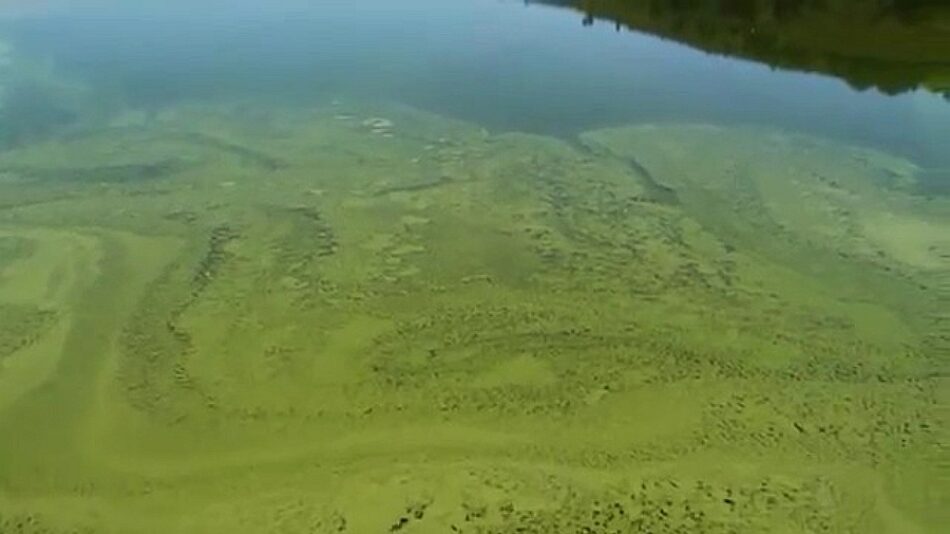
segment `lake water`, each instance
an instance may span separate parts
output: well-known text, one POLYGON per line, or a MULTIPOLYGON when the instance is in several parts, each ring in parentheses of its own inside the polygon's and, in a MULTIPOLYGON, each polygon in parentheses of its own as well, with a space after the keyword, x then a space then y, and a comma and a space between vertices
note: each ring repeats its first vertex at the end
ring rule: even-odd
POLYGON ((950 11, 942 2, 792 1, 687 2, 436 0, 123 2, 47 0, 0 3, 0 533, 647 532, 939 532, 950 520, 945 434, 950 295, 950 11))

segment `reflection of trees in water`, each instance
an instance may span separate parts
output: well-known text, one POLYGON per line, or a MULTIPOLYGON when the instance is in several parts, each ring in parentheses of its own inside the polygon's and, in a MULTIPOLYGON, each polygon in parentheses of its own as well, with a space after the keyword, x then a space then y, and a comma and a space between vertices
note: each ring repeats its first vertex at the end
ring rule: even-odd
POLYGON ((622 0, 610 2, 601 2, 597 0, 569 0, 559 3, 579 6, 603 3, 630 4, 638 3, 646 5, 651 14, 660 15, 702 11, 721 16, 744 18, 754 20, 766 17, 778 20, 791 20, 806 11, 856 10, 875 13, 879 16, 894 16, 906 20, 918 19, 926 11, 931 8, 947 8, 947 0, 710 0, 649 0, 645 2, 635 2, 622 0))
POLYGON ((584 25, 590 25, 597 19, 608 19, 628 27, 684 42, 703 49, 758 60, 776 66, 827 73, 844 79, 857 88, 875 87, 887 93, 896 93, 922 86, 950 95, 950 3, 945 0, 559 0, 539 0, 544 3, 571 7, 584 13, 584 25))

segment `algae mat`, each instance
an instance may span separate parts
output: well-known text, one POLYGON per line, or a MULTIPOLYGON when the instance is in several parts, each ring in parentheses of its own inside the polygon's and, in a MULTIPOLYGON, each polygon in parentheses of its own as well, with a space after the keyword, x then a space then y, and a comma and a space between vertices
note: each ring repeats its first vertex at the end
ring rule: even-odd
POLYGON ((0 533, 341 532, 933 532, 948 521, 941 440, 950 221, 948 201, 916 186, 921 169, 895 156, 775 131, 695 125, 644 125, 585 133, 576 143, 524 134, 497 134, 408 108, 340 103, 307 111, 258 108, 239 102, 214 108, 181 106, 150 116, 130 114, 106 126, 0 154, 0 533))

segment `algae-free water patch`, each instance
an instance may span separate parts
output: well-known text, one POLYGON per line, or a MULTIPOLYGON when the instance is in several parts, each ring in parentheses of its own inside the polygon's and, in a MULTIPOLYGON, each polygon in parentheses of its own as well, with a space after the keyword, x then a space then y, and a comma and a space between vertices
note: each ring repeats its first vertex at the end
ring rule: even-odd
MULTIPOLYGON (((188 143, 187 165, 163 167, 158 180, 142 180, 140 167, 110 167, 112 180, 23 181, 17 190, 38 196, 53 186, 70 200, 16 205, 0 211, 0 223, 37 237, 63 267, 0 279, 0 294, 30 300, 33 307, 1 307, 0 352, 51 351, 59 366, 0 411, 0 431, 18 438, 0 443, 0 528, 20 532, 883 532, 926 531, 941 521, 927 499, 943 490, 928 463, 938 456, 938 389, 927 321, 938 305, 929 287, 941 274, 930 247, 940 247, 945 210, 905 190, 883 194, 862 177, 909 163, 892 156, 770 130, 678 125, 639 126, 585 133, 580 146, 533 134, 499 134, 409 108, 341 104, 304 110, 184 106, 168 109, 137 131, 149 161, 176 160, 183 139, 223 141, 188 143), (912 242, 889 235, 872 216, 886 211, 909 227, 929 229, 912 242), (49 290, 66 320, 50 329, 39 306, 49 290), (66 256, 54 252, 61 241, 78 247, 66 256)), ((130 141, 124 126, 7 152, 21 174, 49 172, 42 153, 67 154, 73 168, 96 169, 130 141)), ((20 245, 4 237, 0 249, 20 258, 20 245)))

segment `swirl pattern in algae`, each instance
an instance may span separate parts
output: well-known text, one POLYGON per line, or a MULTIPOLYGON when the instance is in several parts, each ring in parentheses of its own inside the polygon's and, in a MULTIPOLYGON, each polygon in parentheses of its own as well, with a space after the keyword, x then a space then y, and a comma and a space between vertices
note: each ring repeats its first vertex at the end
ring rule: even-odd
POLYGON ((576 143, 523 134, 498 134, 411 109, 339 103, 317 110, 258 109, 244 104, 174 108, 148 118, 130 115, 110 127, 24 146, 0 155, 0 533, 339 532, 928 532, 946 523, 940 442, 941 367, 946 357, 946 294, 950 228, 948 199, 918 190, 915 164, 894 156, 777 131, 700 125, 641 125, 584 133, 576 143))

